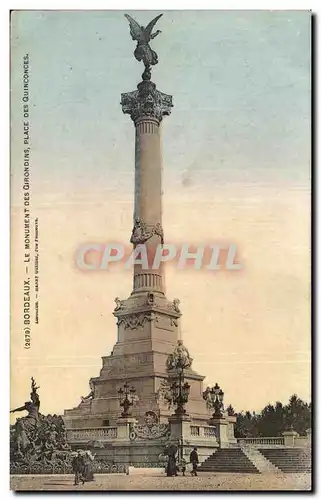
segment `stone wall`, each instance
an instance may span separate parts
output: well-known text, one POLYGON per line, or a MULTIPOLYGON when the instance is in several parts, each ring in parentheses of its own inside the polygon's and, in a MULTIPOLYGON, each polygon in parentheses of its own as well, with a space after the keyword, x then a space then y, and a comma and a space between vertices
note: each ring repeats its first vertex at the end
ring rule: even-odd
POLYGON ((189 462, 189 455, 193 448, 197 446, 200 461, 204 461, 209 456, 220 446, 217 437, 217 430, 214 426, 204 425, 198 425, 188 420, 184 421, 182 429, 180 424, 169 424, 159 423, 150 425, 137 423, 134 419, 119 419, 117 426, 87 429, 68 429, 68 441, 74 449, 80 448, 89 449, 99 458, 112 463, 132 465, 138 467, 150 467, 163 466, 160 458, 168 444, 173 443, 177 445, 181 455, 189 462))

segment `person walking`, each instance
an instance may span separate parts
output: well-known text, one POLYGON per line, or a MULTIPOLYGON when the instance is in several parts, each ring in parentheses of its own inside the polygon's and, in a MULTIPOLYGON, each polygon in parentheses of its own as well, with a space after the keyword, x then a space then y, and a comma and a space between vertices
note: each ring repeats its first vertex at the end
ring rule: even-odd
POLYGON ((166 473, 168 477, 177 476, 177 469, 176 456, 178 449, 176 445, 169 445, 164 452, 165 455, 167 455, 168 459, 166 470, 166 473))
POLYGON ((84 470, 83 477, 86 482, 89 482, 94 481, 93 467, 93 463, 95 456, 96 455, 92 455, 90 451, 87 451, 84 457, 84 470))
POLYGON ((198 453, 197 454, 197 449, 195 446, 194 448, 190 454, 190 461, 192 465, 193 468, 191 472, 191 475, 197 476, 197 466, 199 462, 198 453))
POLYGON ((72 464, 72 468, 75 475, 74 484, 74 485, 78 485, 80 480, 84 484, 83 474, 84 470, 84 461, 80 450, 77 454, 73 459, 72 464))

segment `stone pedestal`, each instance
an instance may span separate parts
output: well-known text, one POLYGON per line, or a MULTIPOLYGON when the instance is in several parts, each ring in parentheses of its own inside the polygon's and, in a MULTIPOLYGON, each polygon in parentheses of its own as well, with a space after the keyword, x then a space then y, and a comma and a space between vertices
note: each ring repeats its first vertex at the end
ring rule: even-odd
POLYGON ((284 438, 284 446, 287 447, 294 447, 295 442, 295 438, 300 435, 296 432, 297 431, 291 430, 287 431, 284 431, 282 434, 284 438))
POLYGON ((215 426, 216 430, 217 439, 220 448, 228 448, 230 444, 229 441, 229 435, 228 430, 229 422, 227 418, 225 417, 213 417, 208 421, 208 425, 215 426))
POLYGON ((186 443, 188 442, 190 435, 190 429, 191 417, 187 414, 182 415, 171 415, 168 420, 170 425, 171 432, 170 436, 170 440, 174 443, 178 445, 179 449, 179 458, 185 458, 186 452, 186 443))
POLYGON ((171 439, 176 440, 174 439, 180 440, 189 439, 190 435, 190 430, 191 418, 189 414, 179 415, 172 415, 168 418, 171 428, 171 439))
POLYGON ((117 441, 118 441, 125 442, 123 441, 129 442, 130 438, 130 427, 131 425, 136 423, 136 418, 127 417, 125 418, 119 418, 117 421, 117 441))

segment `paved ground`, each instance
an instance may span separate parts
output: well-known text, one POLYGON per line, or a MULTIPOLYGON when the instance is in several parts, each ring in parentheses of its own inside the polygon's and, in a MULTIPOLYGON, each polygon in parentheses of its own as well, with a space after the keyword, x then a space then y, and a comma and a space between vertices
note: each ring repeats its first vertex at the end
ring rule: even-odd
POLYGON ((249 490, 277 490, 281 491, 298 490, 310 490, 311 486, 311 474, 218 474, 200 473, 198 477, 194 478, 189 476, 185 477, 172 477, 144 475, 137 474, 130 476, 120 474, 96 475, 94 482, 73 487, 73 476, 69 475, 43 476, 11 476, 10 486, 12 490, 19 491, 24 491, 31 490, 38 491, 51 490, 66 491, 74 490, 78 491, 89 490, 107 490, 111 491, 120 490, 125 490, 129 491, 142 490, 156 491, 165 490, 249 490))

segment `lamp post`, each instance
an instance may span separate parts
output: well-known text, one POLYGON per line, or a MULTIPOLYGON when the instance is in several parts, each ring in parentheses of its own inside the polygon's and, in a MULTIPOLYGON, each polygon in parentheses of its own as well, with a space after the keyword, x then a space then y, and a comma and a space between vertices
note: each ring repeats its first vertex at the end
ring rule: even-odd
POLYGON ((224 407, 223 403, 224 397, 224 393, 217 383, 216 383, 214 387, 210 388, 208 387, 204 393, 203 392, 203 397, 207 402, 208 406, 212 409, 214 409, 213 418, 218 417, 220 417, 219 418, 223 416, 223 411, 222 411, 224 407))
POLYGON ((166 362, 167 378, 160 387, 159 394, 168 404, 168 408, 175 407, 175 412, 169 418, 169 422, 171 426, 171 436, 172 440, 176 440, 179 452, 179 459, 182 460, 184 456, 184 445, 186 440, 186 436, 189 436, 189 423, 191 419, 186 411, 185 406, 188 402, 190 391, 190 385, 186 380, 185 375, 185 371, 191 367, 192 361, 188 351, 183 344, 182 340, 179 340, 172 354, 169 355, 166 362))
POLYGON ((172 394, 172 401, 176 407, 175 414, 179 416, 187 414, 186 413, 185 405, 188 401, 190 390, 190 386, 188 382, 184 381, 184 372, 183 368, 178 368, 177 373, 174 377, 175 377, 173 381, 170 386, 170 390, 172 394))
POLYGON ((170 376, 167 398, 166 398, 170 405, 176 406, 175 410, 175 414, 171 416, 169 420, 172 424, 178 426, 175 432, 177 435, 178 451, 179 453, 178 458, 180 463, 184 456, 184 447, 183 422, 190 420, 185 408, 185 406, 188 401, 190 390, 190 384, 186 381, 184 381, 184 368, 177 366, 176 368, 170 376))
POLYGON ((177 416, 186 415, 185 405, 188 401, 190 389, 190 386, 188 382, 184 380, 184 370, 190 368, 193 363, 188 351, 183 344, 182 340, 179 340, 172 354, 168 356, 166 364, 168 375, 167 388, 168 386, 167 396, 164 397, 170 404, 174 404, 176 406, 175 413, 177 416))
POLYGON ((130 388, 129 383, 125 382, 124 386, 117 391, 118 393, 119 403, 122 408, 123 408, 123 413, 122 411, 121 416, 122 418, 126 418, 131 416, 131 413, 129 411, 130 407, 133 406, 135 399, 136 389, 133 387, 130 388))

